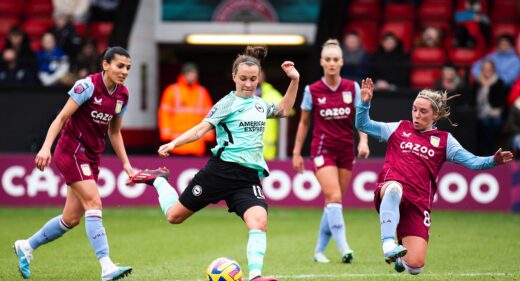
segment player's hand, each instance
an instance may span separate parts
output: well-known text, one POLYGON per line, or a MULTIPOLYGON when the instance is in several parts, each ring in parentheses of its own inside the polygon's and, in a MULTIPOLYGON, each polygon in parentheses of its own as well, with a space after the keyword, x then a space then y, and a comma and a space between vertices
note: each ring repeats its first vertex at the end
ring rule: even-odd
POLYGON ((365 142, 360 142, 358 145, 358 157, 360 158, 364 158, 364 159, 368 158, 370 154, 370 150, 368 144, 365 142))
POLYGON ((300 76, 299 72, 298 72, 294 66, 294 63, 291 61, 284 61, 281 66, 284 71, 288 77, 292 80, 298 80, 300 76))
POLYGON ((134 171, 130 163, 126 163, 128 164, 124 164, 123 167, 128 176, 128 178, 125 183, 127 184, 125 185, 133 185, 133 184, 131 180, 132 176, 134 175, 134 171))
POLYGON ((371 78, 367 78, 363 80, 362 81, 361 90, 361 94, 360 96, 361 100, 363 103, 367 103, 370 102, 373 96, 374 84, 371 78))
POLYGON ((37 168, 41 171, 44 171, 45 167, 50 166, 52 158, 51 154, 50 149, 46 149, 42 148, 38 153, 35 159, 35 163, 37 168))
POLYGON ((510 151, 502 151, 502 148, 499 148, 493 157, 493 160, 496 166, 497 165, 505 164, 512 161, 513 159, 513 153, 510 151))
POLYGON ((292 159, 293 165, 293 167, 295 171, 299 173, 303 173, 304 169, 304 164, 303 157, 300 155, 293 155, 293 161, 292 159))
POLYGON ((173 142, 169 142, 169 143, 162 145, 159 147, 158 152, 159 156, 164 157, 168 157, 170 155, 170 151, 174 149, 175 145, 173 142))

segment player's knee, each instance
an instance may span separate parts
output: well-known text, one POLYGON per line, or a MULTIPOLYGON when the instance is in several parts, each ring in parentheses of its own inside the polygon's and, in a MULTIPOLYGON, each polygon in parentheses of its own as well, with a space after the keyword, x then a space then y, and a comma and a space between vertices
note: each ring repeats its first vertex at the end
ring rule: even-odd
POLYGON ((402 187, 399 183, 395 182, 390 182, 387 186, 385 192, 391 192, 401 197, 402 193, 402 187))
POLYGON ((325 203, 326 205, 330 203, 340 203, 341 205, 342 200, 342 196, 341 192, 336 192, 338 193, 325 194, 325 203))
POLYGON ((81 216, 77 217, 73 217, 65 219, 63 219, 63 221, 69 229, 73 228, 78 225, 81 221, 81 216))
POLYGON ((267 217, 257 217, 247 222, 247 225, 249 229, 255 229, 260 230, 266 232, 267 230, 267 217))

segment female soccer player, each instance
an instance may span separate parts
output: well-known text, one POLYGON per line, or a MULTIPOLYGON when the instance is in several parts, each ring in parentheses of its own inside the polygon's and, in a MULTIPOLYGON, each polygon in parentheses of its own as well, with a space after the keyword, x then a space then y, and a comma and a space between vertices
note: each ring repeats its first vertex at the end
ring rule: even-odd
POLYGON ((266 118, 288 117, 296 99, 299 75, 292 62, 286 60, 281 66, 291 81, 283 99, 277 105, 268 103, 255 95, 261 66, 260 61, 267 55, 267 48, 248 46, 244 52, 235 59, 232 69, 232 78, 237 88, 217 102, 203 121, 169 143, 161 146, 158 151, 160 156, 167 157, 172 149, 199 139, 215 127, 218 144, 212 150, 213 156, 202 170, 198 172, 180 197, 167 181, 169 174, 168 169, 144 170, 137 173, 131 179, 136 183, 144 182, 153 185, 158 192, 160 205, 168 221, 173 224, 179 224, 209 204, 225 200, 230 212, 234 212, 243 219, 249 230, 249 240, 247 246, 249 280, 261 281, 278 279, 261 277, 264 256, 266 249, 267 205, 259 179, 268 176, 268 168, 263 157, 263 136, 266 118))
MULTIPOLYGON (((311 147, 311 157, 313 161, 315 174, 322 188, 325 200, 325 206, 319 228, 317 244, 314 251, 314 261, 321 263, 326 263, 330 262, 323 253, 331 237, 335 240, 344 263, 351 263, 355 255, 347 242, 342 209, 342 199, 351 178, 354 158, 354 125, 355 103, 359 103, 359 95, 360 89, 357 83, 340 77, 340 71, 343 64, 342 51, 337 40, 330 39, 323 44, 320 61, 324 74, 323 78, 306 87, 301 107, 301 116, 293 150, 293 168, 300 173, 304 171, 304 163, 301 153, 302 147, 307 135, 311 120, 314 119, 311 147)), ((358 156, 365 158, 370 154, 366 134, 359 132, 360 141, 358 145, 358 156)))
POLYGON ((18 268, 24 278, 28 278, 32 275, 29 266, 33 251, 39 247, 60 237, 69 230, 79 224, 81 217, 85 214, 85 225, 88 238, 101 265, 102 273, 102 280, 117 280, 131 273, 132 268, 125 266, 117 266, 110 260, 107 236, 102 223, 102 206, 97 184, 101 154, 104 150, 104 138, 107 134, 117 155, 129 177, 133 175, 132 167, 126 153, 121 133, 122 118, 126 108, 129 94, 127 88, 123 84, 129 73, 131 62, 130 56, 126 50, 120 47, 113 47, 106 49, 102 57, 103 72, 93 74, 84 79, 78 80, 68 93, 70 97, 61 111, 52 123, 47 133, 45 141, 35 160, 36 167, 42 171, 52 163, 51 148, 60 131, 61 135, 55 149, 54 158, 57 166, 68 185, 66 202, 62 214, 48 221, 41 229, 26 240, 17 240, 13 246, 18 258, 18 268))
POLYGON ((478 157, 464 149, 450 133, 438 130, 434 124, 439 120, 444 118, 449 119, 450 112, 446 102, 453 97, 447 98, 447 92, 424 90, 419 92, 412 106, 412 122, 405 120, 393 123, 376 122, 371 120, 368 113, 373 95, 373 83, 371 79, 362 80, 361 95, 361 102, 358 106, 356 117, 356 127, 369 135, 388 142, 384 166, 380 174, 374 198, 375 205, 380 215, 381 235, 382 245, 385 261, 389 263, 395 262, 394 267, 399 273, 405 270, 414 275, 421 273, 424 267, 431 222, 430 215, 432 202, 437 190, 436 181, 439 171, 445 161, 457 163, 471 169, 487 169, 512 161, 513 157, 512 152, 499 149, 493 156, 485 157, 478 157), (398 240, 401 245, 395 242, 395 236, 396 230, 398 240))

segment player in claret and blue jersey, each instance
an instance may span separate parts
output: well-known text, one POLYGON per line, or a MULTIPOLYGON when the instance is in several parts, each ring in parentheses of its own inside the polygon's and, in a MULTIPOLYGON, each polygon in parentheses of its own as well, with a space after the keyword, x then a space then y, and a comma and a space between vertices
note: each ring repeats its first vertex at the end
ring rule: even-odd
POLYGON ((382 245, 385 261, 389 263, 395 262, 394 267, 399 273, 405 270, 414 275, 421 273, 424 267, 431 222, 430 213, 433 200, 437 190, 436 180, 443 163, 447 161, 453 162, 475 170, 492 168, 512 161, 514 155, 509 151, 503 151, 499 149, 493 156, 485 157, 478 157, 464 149, 450 133, 438 130, 434 124, 439 120, 445 118, 449 120, 450 111, 447 105, 448 97, 446 92, 427 90, 423 90, 419 92, 413 104, 412 111, 412 121, 404 120, 393 123, 376 122, 371 120, 368 113, 373 95, 373 82, 369 78, 362 81, 361 92, 361 102, 357 108, 356 119, 356 127, 371 136, 388 142, 384 165, 379 177, 374 196, 375 205, 380 215, 381 235, 382 245), (396 231, 399 245, 396 241, 396 231))
POLYGON ((19 261, 18 268, 24 278, 29 278, 31 274, 29 265, 33 251, 39 247, 60 237, 69 230, 79 224, 81 217, 85 215, 85 225, 88 238, 94 250, 102 268, 102 280, 117 280, 127 275, 132 271, 132 267, 122 266, 116 266, 110 259, 107 237, 102 221, 102 206, 97 184, 101 154, 105 147, 104 139, 107 134, 113 147, 129 178, 134 174, 125 150, 121 133, 122 118, 126 108, 129 96, 127 88, 123 84, 129 73, 131 62, 130 56, 126 50, 120 47, 111 47, 106 50, 102 56, 103 72, 93 74, 84 79, 78 80, 68 93, 70 97, 64 107, 50 126, 44 143, 35 160, 36 167, 42 171, 51 164, 51 148, 60 131, 61 135, 54 151, 54 158, 56 165, 65 179, 67 186, 67 198, 62 214, 50 220, 38 231, 26 240, 17 240, 13 246, 19 261))

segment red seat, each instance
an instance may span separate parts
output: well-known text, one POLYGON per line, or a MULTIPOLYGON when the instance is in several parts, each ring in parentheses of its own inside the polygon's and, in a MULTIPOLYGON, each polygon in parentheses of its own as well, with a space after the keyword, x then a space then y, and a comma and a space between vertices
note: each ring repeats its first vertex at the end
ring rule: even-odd
MULTIPOLYGON (((462 11, 466 10, 465 3, 468 1, 466 0, 457 0, 456 6, 456 10, 458 11, 462 11)), ((480 3, 481 9, 481 13, 486 14, 488 14, 489 10, 488 1, 479 1, 480 3)))
POLYGON ((408 52, 411 48, 413 37, 413 22, 385 22, 382 26, 380 30, 380 36, 382 36, 386 33, 393 33, 396 37, 400 39, 403 45, 404 51, 408 52))
POLYGON ((50 18, 52 17, 53 9, 52 2, 46 1, 36 1, 32 0, 34 1, 29 2, 26 4, 25 15, 28 17, 34 18, 38 17, 45 18, 50 18))
POLYGON ((443 49, 439 48, 417 48, 411 51, 411 61, 413 64, 428 65, 443 65, 446 61, 446 55, 443 49))
POLYGON ((30 41, 30 45, 31 49, 35 52, 37 52, 41 50, 41 39, 36 38, 32 38, 30 41))
POLYGON ((376 21, 380 19, 380 14, 381 10, 379 6, 379 3, 374 1, 370 2, 371 1, 364 2, 358 1, 354 1, 349 5, 348 9, 347 14, 350 20, 376 20, 376 21))
POLYGON ((34 38, 40 38, 41 40, 42 35, 51 27, 53 23, 51 19, 49 18, 45 19, 41 18, 28 18, 22 25, 22 27, 29 37, 34 38))
POLYGON ((497 0, 493 1, 493 5, 491 17, 493 23, 500 22, 517 22, 520 16, 518 10, 518 4, 513 0, 497 0))
POLYGON ((1 1, 0 2, 0 17, 20 17, 24 11, 24 7, 23 2, 17 1, 7 1, 3 0, 1 1))
POLYGON ((5 39, 2 37, 0 37, 0 51, 3 51, 5 46, 5 39))
POLYGON ((111 22, 95 22, 90 25, 90 36, 91 36, 98 41, 107 40, 108 40, 112 32, 113 28, 113 23, 111 22))
POLYGON ((19 23, 19 19, 14 17, 10 18, 0 18, 0 37, 4 37, 8 35, 12 27, 18 25, 19 23))
POLYGON ((451 4, 446 4, 441 1, 425 1, 419 8, 418 16, 420 21, 451 21, 453 17, 453 13, 452 9, 451 4))
POLYGON ((449 50, 449 59, 453 64, 461 66, 470 66, 476 61, 482 57, 481 53, 480 51, 476 49, 460 48, 454 48, 449 50))
POLYGON ((374 21, 361 22, 353 22, 347 25, 347 26, 344 30, 344 34, 351 31, 356 32, 359 36, 364 47, 367 52, 371 53, 375 51, 377 47, 378 42, 376 37, 377 31, 377 23, 374 21))
POLYGON ((499 23, 493 23, 491 26, 492 32, 492 38, 494 42, 499 36, 503 35, 511 35, 515 39, 520 30, 520 28, 517 24, 513 23, 503 23, 497 22, 499 23))
POLYGON ((433 88, 436 79, 440 74, 440 68, 419 68, 415 67, 413 68, 412 68, 410 80, 412 88, 417 89, 429 88, 433 88))
POLYGON ((384 9, 384 17, 385 21, 414 21, 416 13, 414 5, 410 3, 387 3, 384 9))
POLYGON ((85 24, 83 23, 75 23, 74 25, 76 30, 80 36, 81 38, 85 38, 87 33, 87 28, 85 24))

